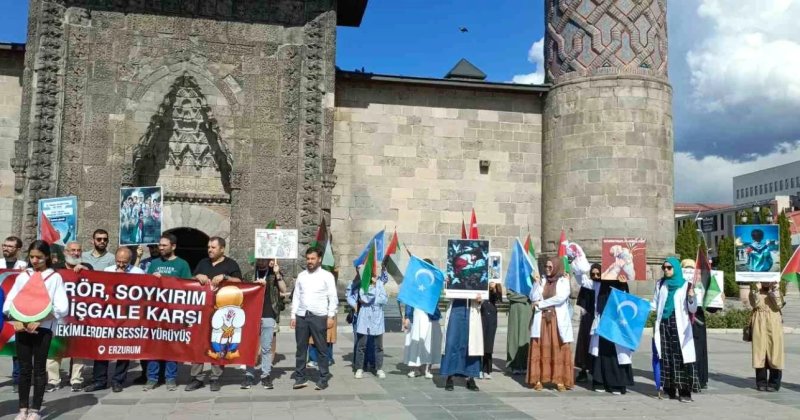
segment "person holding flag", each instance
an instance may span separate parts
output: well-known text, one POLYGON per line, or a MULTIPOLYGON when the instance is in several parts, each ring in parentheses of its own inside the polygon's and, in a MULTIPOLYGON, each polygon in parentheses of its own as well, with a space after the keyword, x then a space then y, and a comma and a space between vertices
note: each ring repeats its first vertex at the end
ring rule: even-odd
POLYGON ((784 366, 784 342, 781 311, 783 304, 777 282, 773 283, 756 283, 756 289, 751 291, 749 297, 750 304, 753 308, 752 321, 752 361, 756 374, 756 386, 759 391, 773 392, 779 390, 781 386, 782 370, 784 366))
POLYGON ((442 330, 440 324, 441 314, 438 307, 438 300, 441 290, 434 288, 437 279, 443 280, 444 275, 433 263, 430 259, 419 260, 413 256, 406 273, 408 281, 404 280, 401 286, 401 292, 397 300, 403 300, 406 290, 403 289, 413 286, 416 282, 416 290, 411 290, 412 298, 419 300, 423 299, 423 294, 428 291, 434 310, 430 314, 424 311, 420 305, 415 303, 416 307, 405 301, 405 318, 403 322, 403 328, 406 332, 404 346, 404 362, 409 368, 408 377, 413 378, 424 375, 426 379, 433 379, 431 371, 432 365, 440 363, 442 352, 442 330), (426 280, 430 280, 430 284, 424 284, 426 280), (416 368, 422 368, 419 372, 416 368))
POLYGON ((562 392, 572 388, 574 384, 573 362, 570 343, 573 343, 572 310, 569 303, 570 289, 570 282, 564 270, 563 257, 554 257, 546 263, 546 276, 544 280, 533 285, 530 298, 536 310, 531 328, 531 344, 529 356, 529 368, 526 381, 537 391, 542 391, 544 382, 556 384, 558 392, 562 392))
POLYGON ((521 375, 527 370, 530 341, 530 326, 533 313, 529 297, 532 285, 532 279, 538 281, 540 277, 534 265, 535 253, 530 235, 527 236, 524 246, 520 246, 519 241, 516 241, 511 260, 508 267, 506 281, 507 297, 509 301, 507 341, 507 357, 506 368, 513 375, 521 375))
POLYGON ((370 276, 366 290, 361 287, 350 289, 347 298, 348 304, 359 313, 353 327, 356 332, 356 353, 354 359, 354 366, 356 370, 354 376, 357 380, 362 378, 365 366, 365 359, 368 338, 372 338, 374 345, 374 357, 377 378, 385 379, 386 375, 382 369, 383 363, 383 335, 385 331, 384 306, 389 300, 382 281, 378 281, 372 272, 371 264, 367 263, 361 277, 370 276))
POLYGON ((661 266, 665 276, 656 285, 650 309, 656 311, 653 340, 659 361, 660 377, 663 389, 670 399, 677 399, 681 402, 692 402, 692 392, 700 392, 700 385, 695 368, 696 354, 690 319, 690 315, 695 313, 698 305, 693 287, 684 278, 677 257, 668 257, 661 266))
MULTIPOLYGON (((627 393, 627 387, 634 385, 631 356, 634 350, 617 344, 601 336, 598 332, 599 328, 595 328, 591 336, 589 346, 589 354, 593 356, 591 369, 593 389, 598 392, 604 392, 620 395, 627 393)), ((613 289, 619 290, 628 293, 629 289, 627 282, 618 280, 601 280, 602 269, 600 264, 592 264, 590 273, 590 277, 594 284, 593 290, 594 294, 593 298, 594 306, 591 311, 598 326, 603 313, 606 307, 613 289)))
MULTIPOLYGON (((695 367, 701 390, 707 388, 708 376, 708 357, 707 332, 705 323, 706 319, 705 315, 706 309, 702 305, 706 292, 700 279, 705 275, 710 275, 710 267, 705 271, 702 263, 696 265, 695 260, 689 259, 685 259, 681 261, 681 269, 694 269, 695 286, 695 292, 697 295, 698 307, 692 323, 692 330, 695 348, 696 358, 695 367), (700 274, 704 271, 708 274, 700 274)), ((698 262, 703 260, 699 257, 698 262)))

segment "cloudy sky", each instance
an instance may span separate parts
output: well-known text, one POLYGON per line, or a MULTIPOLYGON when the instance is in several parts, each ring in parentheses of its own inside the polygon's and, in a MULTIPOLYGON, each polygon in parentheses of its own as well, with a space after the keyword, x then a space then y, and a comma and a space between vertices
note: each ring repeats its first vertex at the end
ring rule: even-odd
MULTIPOLYGON (((669 0, 670 76, 674 91, 673 109, 675 126, 676 201, 732 202, 732 176, 800 159, 800 27, 800 0, 669 0)), ((490 81, 536 83, 542 81, 544 11, 543 0, 424 0, 380 1, 372 0, 360 28, 339 28, 338 35, 337 65, 345 70, 364 69, 369 72, 418 76, 441 77, 461 58, 467 58, 488 74, 490 81)), ((26 1, 7 1, 0 16, 0 41, 25 42, 26 1)))

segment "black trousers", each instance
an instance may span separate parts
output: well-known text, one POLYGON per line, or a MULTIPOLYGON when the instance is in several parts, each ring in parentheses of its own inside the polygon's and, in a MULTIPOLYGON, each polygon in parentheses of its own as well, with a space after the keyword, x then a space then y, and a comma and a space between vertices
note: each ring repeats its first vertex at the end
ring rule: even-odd
POLYGON ((482 360, 481 367, 482 365, 481 372, 486 373, 492 373, 493 364, 492 353, 484 353, 482 360))
POLYGON ((368 337, 372 337, 374 345, 374 361, 376 370, 382 370, 384 356, 383 343, 383 335, 372 336, 361 334, 357 334, 357 338, 355 360, 354 364, 356 369, 365 369, 365 360, 368 359, 366 354, 368 337))
POLYGON ((769 387, 773 388, 777 390, 780 389, 782 376, 782 370, 778 369, 766 368, 759 368, 755 369, 756 373, 756 381, 758 387, 769 387))
POLYGON ((38 328, 36 333, 18 332, 15 335, 17 356, 20 368, 18 388, 19 396, 19 408, 26 408, 37 410, 41 408, 47 382, 46 362, 52 337, 52 330, 44 328, 38 328), (30 391, 33 385, 33 398, 30 402, 30 391))
MULTIPOLYGON (((93 368, 93 378, 94 384, 103 387, 108 387, 108 370, 110 362, 108 361, 94 361, 93 368)), ((112 384, 124 384, 130 364, 130 360, 116 360, 114 372, 112 379, 112 384)))
POLYGON ((305 371, 310 336, 313 340, 318 352, 318 367, 320 374, 320 382, 327 382, 329 372, 328 368, 329 364, 327 336, 327 316, 320 316, 307 312, 305 316, 296 316, 296 322, 295 335, 297 348, 296 355, 296 359, 295 380, 299 382, 306 380, 305 371))

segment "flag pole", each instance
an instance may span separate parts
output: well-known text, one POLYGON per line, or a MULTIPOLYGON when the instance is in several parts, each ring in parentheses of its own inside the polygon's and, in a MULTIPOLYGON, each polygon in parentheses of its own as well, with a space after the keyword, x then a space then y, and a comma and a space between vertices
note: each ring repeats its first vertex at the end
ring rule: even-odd
POLYGON ((403 246, 405 249, 410 259, 411 256, 412 258, 412 253, 410 251, 409 247, 403 242, 402 241, 403 246))

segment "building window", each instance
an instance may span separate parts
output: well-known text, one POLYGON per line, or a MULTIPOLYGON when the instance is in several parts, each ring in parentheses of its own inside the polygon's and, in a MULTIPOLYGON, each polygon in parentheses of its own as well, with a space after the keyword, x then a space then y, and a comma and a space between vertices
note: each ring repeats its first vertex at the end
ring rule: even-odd
POLYGON ((793 178, 791 179, 790 180, 791 188, 795 188, 795 179, 793 178))
POLYGON ((769 193, 772 193, 773 191, 773 186, 771 182, 769 185, 769 193))
POLYGON ((715 236, 714 238, 715 248, 717 248, 719 243, 719 236, 715 236))
POLYGON ((779 187, 778 191, 782 191, 783 189, 783 180, 780 180, 779 183, 779 187))
POLYGON ((721 214, 719 217, 720 217, 720 230, 724 232, 725 226, 724 215, 721 214))

